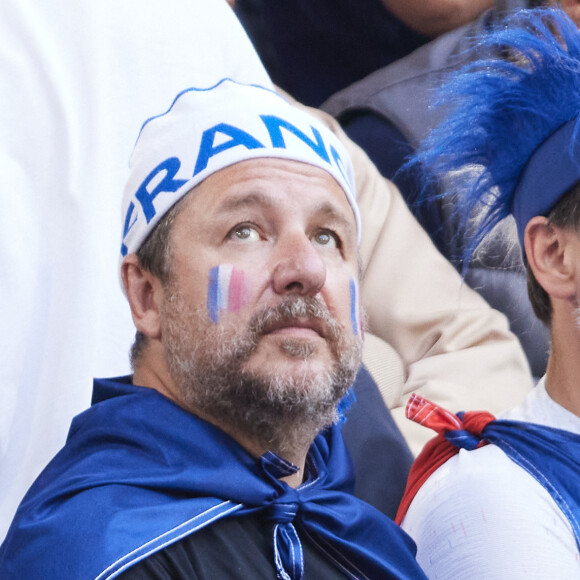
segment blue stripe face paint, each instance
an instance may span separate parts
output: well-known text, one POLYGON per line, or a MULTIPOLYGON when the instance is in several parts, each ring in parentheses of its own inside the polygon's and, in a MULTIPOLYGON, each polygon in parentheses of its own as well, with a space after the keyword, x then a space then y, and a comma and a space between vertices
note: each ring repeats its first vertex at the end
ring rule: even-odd
POLYGON ((356 335, 362 334, 361 330, 360 315, 359 292, 358 282, 354 279, 350 279, 350 299, 351 321, 353 332, 356 335))

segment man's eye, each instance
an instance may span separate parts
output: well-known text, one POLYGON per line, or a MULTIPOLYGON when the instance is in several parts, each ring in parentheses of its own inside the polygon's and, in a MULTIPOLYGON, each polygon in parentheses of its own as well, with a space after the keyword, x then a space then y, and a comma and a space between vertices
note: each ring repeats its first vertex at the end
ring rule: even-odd
POLYGON ((316 244, 327 247, 334 248, 338 248, 339 244, 338 237, 332 232, 324 230, 317 233, 313 236, 313 240, 316 244))
POLYGON ((255 228, 248 225, 244 225, 240 226, 236 226, 231 232, 230 235, 233 239, 238 241, 247 242, 257 241, 261 238, 259 234, 255 228))

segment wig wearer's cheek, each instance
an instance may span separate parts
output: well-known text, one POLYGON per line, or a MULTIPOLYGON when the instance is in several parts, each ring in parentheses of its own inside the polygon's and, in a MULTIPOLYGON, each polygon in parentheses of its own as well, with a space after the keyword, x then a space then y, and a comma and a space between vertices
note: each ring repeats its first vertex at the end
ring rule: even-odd
POLYGON ((224 311, 236 312, 246 305, 248 300, 247 296, 246 277, 243 271, 236 268, 230 264, 221 264, 212 268, 209 272, 207 303, 208 314, 215 325, 218 322, 220 313, 224 311))
POLYGON ((359 287, 357 280, 351 278, 349 283, 350 291, 350 303, 351 321, 353 333, 362 337, 364 332, 362 324, 362 319, 360 310, 359 287))

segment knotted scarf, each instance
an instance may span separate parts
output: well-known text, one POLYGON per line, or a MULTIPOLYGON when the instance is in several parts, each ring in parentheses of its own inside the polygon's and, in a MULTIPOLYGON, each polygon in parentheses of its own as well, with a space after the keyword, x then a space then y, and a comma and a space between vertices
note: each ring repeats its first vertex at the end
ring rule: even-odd
POLYGON ((571 432, 522 421, 497 420, 488 412, 470 412, 454 414, 413 393, 407 405, 406 416, 416 422, 433 429, 439 434, 428 442, 411 468, 405 492, 396 517, 398 524, 402 521, 414 497, 431 474, 461 449, 472 450, 488 444, 495 444, 512 460, 534 477, 549 493, 570 522, 580 550, 580 450, 580 436, 571 432))
POLYGON ((96 380, 93 406, 73 420, 66 445, 39 477, 22 503, 0 553, 0 577, 57 579, 112 578, 147 556, 221 518, 261 512, 274 523, 275 565, 279 578, 297 580, 304 576, 300 539, 313 543, 341 573, 352 578, 425 578, 414 559, 415 545, 392 521, 351 494, 353 486, 352 465, 337 426, 318 436, 307 455, 307 480, 296 490, 278 479, 295 471, 296 467, 270 452, 256 460, 221 430, 188 413, 155 391, 117 380, 96 380))

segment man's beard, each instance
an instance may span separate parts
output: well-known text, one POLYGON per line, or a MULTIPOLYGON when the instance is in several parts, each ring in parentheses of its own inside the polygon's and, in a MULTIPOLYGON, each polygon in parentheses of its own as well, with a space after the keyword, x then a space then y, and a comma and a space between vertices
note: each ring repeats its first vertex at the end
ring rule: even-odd
MULTIPOLYGON (((356 335, 345 333, 325 306, 312 297, 288 296, 275 307, 265 308, 254 315, 242 331, 235 323, 210 326, 205 311, 191 309, 175 291, 164 309, 163 343, 170 374, 178 387, 185 407, 193 413, 197 412, 232 434, 241 434, 263 448, 284 456, 309 445, 318 432, 338 420, 337 405, 353 382, 360 364, 362 343, 356 335), (279 373, 248 372, 244 367, 258 347, 264 334, 282 321, 299 318, 315 319, 321 326, 333 360, 322 370, 319 360, 312 365, 302 364, 299 370, 290 371, 286 368, 279 373)), ((282 356, 305 361, 316 355, 320 347, 318 343, 288 337, 281 342, 282 356)))

